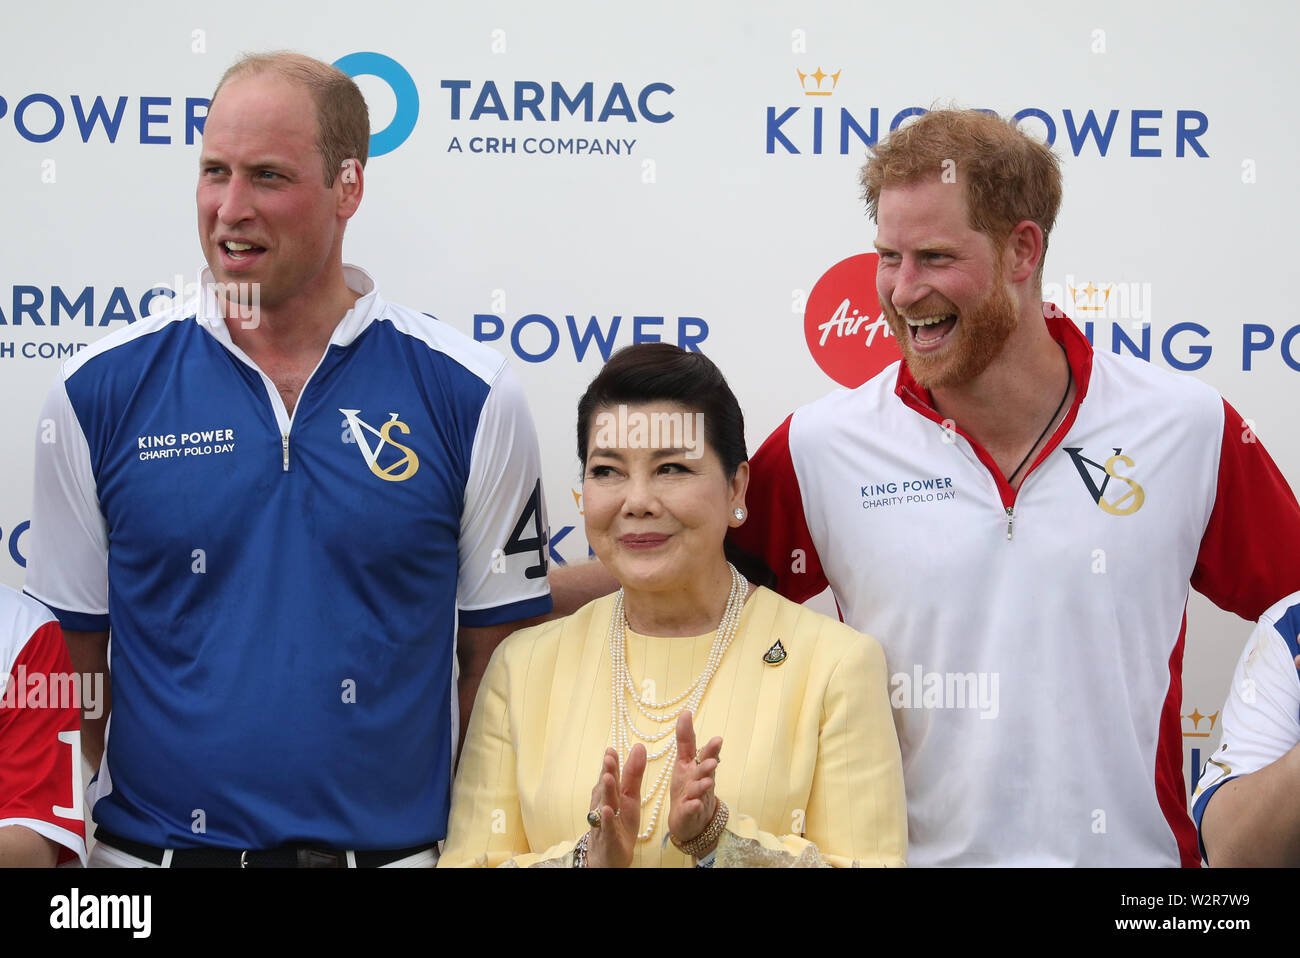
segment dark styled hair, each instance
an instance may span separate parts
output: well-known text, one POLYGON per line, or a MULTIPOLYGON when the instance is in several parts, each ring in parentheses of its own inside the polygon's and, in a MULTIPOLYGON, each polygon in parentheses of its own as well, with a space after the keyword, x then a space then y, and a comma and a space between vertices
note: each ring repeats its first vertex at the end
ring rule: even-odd
POLYGON ((577 447, 580 463, 586 463, 592 417, 597 410, 619 404, 674 402, 704 414, 705 440, 721 461, 728 481, 734 478, 739 464, 748 461, 745 442, 743 415, 738 402, 718 367, 704 353, 687 351, 668 343, 656 342, 625 347, 612 356, 589 385, 578 404, 577 447))

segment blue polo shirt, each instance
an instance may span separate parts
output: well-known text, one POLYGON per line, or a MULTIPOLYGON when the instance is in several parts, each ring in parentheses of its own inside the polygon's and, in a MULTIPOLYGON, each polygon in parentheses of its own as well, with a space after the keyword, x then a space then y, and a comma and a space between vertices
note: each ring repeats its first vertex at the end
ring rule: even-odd
POLYGON ((41 414, 27 591, 53 609, 65 630, 111 630, 112 712, 104 761, 89 796, 97 823, 120 835, 157 846, 263 848, 299 841, 355 849, 408 847, 444 837, 458 712, 455 687, 456 627, 505 623, 550 611, 545 559, 547 531, 536 436, 520 388, 503 357, 427 316, 381 300, 368 274, 348 266, 346 281, 362 297, 341 321, 290 417, 274 385, 231 340, 205 269, 198 298, 111 335, 66 362, 41 414))

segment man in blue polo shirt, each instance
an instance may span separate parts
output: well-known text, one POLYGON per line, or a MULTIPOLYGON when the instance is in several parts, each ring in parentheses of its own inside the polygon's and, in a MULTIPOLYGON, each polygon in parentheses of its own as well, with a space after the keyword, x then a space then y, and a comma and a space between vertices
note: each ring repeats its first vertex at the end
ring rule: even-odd
POLYGON ((196 298, 107 337, 65 363, 40 416, 28 592, 56 611, 78 672, 111 671, 111 724, 86 722, 85 755, 100 771, 89 793, 98 827, 92 864, 229 865, 432 865, 445 827, 456 741, 490 652, 521 620, 547 613, 546 524, 536 437, 520 387, 501 356, 422 314, 382 300, 369 274, 342 263, 343 230, 362 200, 369 125, 365 102, 351 78, 324 63, 289 53, 245 58, 228 70, 214 94, 204 133, 197 196, 200 238, 207 261, 196 298), (452 692, 459 658, 459 702, 452 692))

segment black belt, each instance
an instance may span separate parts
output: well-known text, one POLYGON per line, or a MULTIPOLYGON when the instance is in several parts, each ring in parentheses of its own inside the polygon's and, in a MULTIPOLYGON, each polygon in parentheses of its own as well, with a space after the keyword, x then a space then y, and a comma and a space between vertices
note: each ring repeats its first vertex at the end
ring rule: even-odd
MULTIPOLYGON (((268 850, 242 850, 211 847, 205 848, 182 848, 172 850, 170 868, 215 868, 226 867, 249 868, 347 868, 348 864, 346 851, 303 845, 288 845, 268 850)), ((95 840, 158 866, 163 865, 166 850, 116 835, 100 827, 95 832, 95 840)), ((353 852, 356 867, 379 867, 433 848, 433 843, 394 850, 358 850, 353 852)))

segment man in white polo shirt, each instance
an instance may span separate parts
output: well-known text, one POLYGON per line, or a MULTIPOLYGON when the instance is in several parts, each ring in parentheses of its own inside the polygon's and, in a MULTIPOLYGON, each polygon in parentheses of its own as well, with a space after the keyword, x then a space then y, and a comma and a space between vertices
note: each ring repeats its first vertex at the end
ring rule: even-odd
POLYGON ((917 865, 1198 865, 1200 856, 1182 779, 1181 664, 1189 583, 1220 606, 1251 620, 1300 585, 1300 507, 1276 467, 1240 416, 1208 385, 1131 359, 1094 351, 1077 326, 1040 296, 1043 260, 1062 194, 1058 162, 1052 152, 1001 119, 976 111, 936 111, 897 130, 876 148, 861 174, 869 211, 877 222, 879 301, 905 358, 855 390, 837 392, 798 410, 770 436, 751 463, 750 518, 731 538, 768 561, 784 594, 800 602, 831 586, 847 624, 877 637, 885 648, 899 724, 909 809, 909 863, 917 865))

